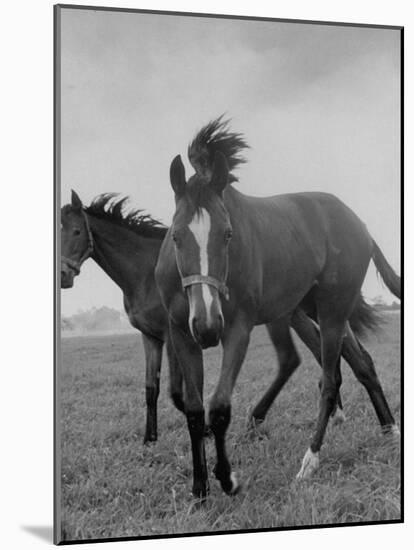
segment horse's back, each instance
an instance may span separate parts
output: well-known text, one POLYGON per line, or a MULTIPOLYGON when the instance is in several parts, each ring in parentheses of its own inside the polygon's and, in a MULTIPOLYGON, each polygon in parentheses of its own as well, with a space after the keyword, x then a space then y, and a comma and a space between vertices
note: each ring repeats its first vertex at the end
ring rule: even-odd
POLYGON ((337 197, 329 193, 315 192, 288 194, 279 200, 293 203, 297 208, 310 241, 323 242, 324 258, 323 266, 317 280, 321 288, 331 288, 333 284, 338 289, 347 287, 354 284, 362 284, 372 253, 373 241, 365 225, 357 215, 344 203, 337 197))
POLYGON ((339 289, 364 277, 371 253, 372 241, 364 225, 357 215, 338 198, 331 194, 314 192, 292 193, 263 198, 250 197, 235 191, 227 201, 229 207, 237 221, 237 228, 243 237, 235 248, 233 263, 245 264, 242 272, 247 273, 256 293, 259 297, 259 319, 268 317, 276 303, 280 311, 288 311, 294 301, 299 303, 303 296, 303 292, 308 290, 316 283, 322 288, 334 286, 339 289))
POLYGON ((287 234, 301 240, 317 248, 323 243, 323 247, 334 248, 339 248, 349 252, 359 246, 363 249, 371 251, 372 241, 364 223, 360 219, 349 207, 333 194, 322 192, 299 192, 295 193, 282 194, 264 198, 251 197, 245 196, 247 200, 246 204, 252 215, 250 220, 255 226, 258 232, 267 235, 277 234, 282 237, 287 234))

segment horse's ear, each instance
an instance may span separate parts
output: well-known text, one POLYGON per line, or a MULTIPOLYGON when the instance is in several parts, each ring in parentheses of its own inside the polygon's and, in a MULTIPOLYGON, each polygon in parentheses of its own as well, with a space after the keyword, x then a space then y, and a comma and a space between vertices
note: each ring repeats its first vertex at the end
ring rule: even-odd
POLYGON ((177 197, 184 193, 186 184, 185 173, 185 169, 181 159, 181 155, 177 155, 173 160, 170 167, 170 179, 171 185, 177 197))
POLYGON ((227 161, 225 156, 222 152, 218 151, 215 154, 212 177, 210 183, 210 184, 217 193, 221 195, 225 188, 228 183, 228 179, 229 173, 227 161))
POLYGON ((71 204, 74 210, 81 210, 83 207, 82 201, 81 200, 77 193, 73 190, 71 192, 71 204))

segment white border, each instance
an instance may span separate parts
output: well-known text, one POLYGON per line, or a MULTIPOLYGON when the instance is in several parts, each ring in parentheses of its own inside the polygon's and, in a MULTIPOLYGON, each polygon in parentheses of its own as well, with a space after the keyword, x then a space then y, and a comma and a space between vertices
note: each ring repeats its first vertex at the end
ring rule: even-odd
MULTIPOLYGON (((2 200, 1 217, 2 257, 1 280, 2 298, 1 409, 2 431, 1 473, 2 482, 0 515, 2 522, 1 545, 9 550, 51 544, 26 531, 21 526, 52 526, 52 348, 53 342, 52 289, 52 46, 53 1, 47 0, 21 0, 2 4, 0 34, 2 58, 1 108, 2 112, 2 200)), ((89 5, 172 10, 378 24, 404 25, 406 50, 406 183, 406 239, 408 243, 413 218, 408 215, 414 186, 410 168, 410 132, 413 108, 412 55, 413 19, 408 1, 318 0, 292 0, 288 2, 211 0, 207 2, 171 1, 100 1, 80 2, 89 5)), ((404 548, 409 545, 402 539, 414 540, 412 495, 413 477, 409 465, 414 463, 412 439, 413 429, 413 407, 408 388, 414 388, 412 352, 406 350, 406 525, 364 527, 197 538, 198 548, 259 544, 263 549, 292 547, 349 549, 366 545, 377 550, 395 545, 404 548)), ((122 543, 146 548, 190 548, 196 541, 192 538, 122 543)), ((411 291, 410 286, 406 290, 407 321, 406 328, 408 347, 409 342, 411 291)), ((412 271, 412 258, 406 256, 406 281, 412 271)), ((82 548, 97 548, 96 543, 82 548)))

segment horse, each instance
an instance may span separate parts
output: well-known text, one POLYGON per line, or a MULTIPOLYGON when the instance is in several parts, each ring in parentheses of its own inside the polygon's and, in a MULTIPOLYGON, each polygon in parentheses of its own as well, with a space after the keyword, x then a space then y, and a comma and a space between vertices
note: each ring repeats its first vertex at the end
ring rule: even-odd
POLYGON ((175 366, 176 356, 171 347, 166 329, 166 316, 161 304, 154 280, 154 270, 160 247, 167 229, 155 219, 139 210, 133 210, 124 215, 123 208, 127 197, 115 201, 116 194, 108 193, 97 196, 88 207, 84 207, 76 192, 72 191, 71 204, 64 205, 61 210, 61 287, 67 289, 73 286, 75 276, 79 275, 83 262, 89 258, 93 259, 118 286, 123 294, 123 304, 131 325, 141 332, 146 364, 145 392, 146 396, 146 425, 144 435, 144 444, 157 441, 157 404, 160 386, 159 382, 163 348, 165 343, 170 369, 170 394, 173 402, 178 410, 183 411, 181 371, 175 366))
MULTIPOLYGON (((142 333, 146 366, 146 425, 144 435, 144 444, 156 441, 158 436, 157 423, 157 403, 160 385, 160 373, 163 349, 165 344, 170 372, 170 395, 175 407, 184 413, 182 376, 169 336, 168 319, 155 284, 154 272, 157 259, 167 228, 140 210, 131 210, 128 214, 122 213, 127 197, 119 198, 113 192, 97 196, 86 208, 76 192, 72 190, 71 203, 63 206, 61 210, 61 287, 65 289, 73 287, 75 277, 79 275, 83 262, 91 257, 122 290, 125 310, 132 326, 142 333)), ((320 364, 321 361, 318 328, 305 313, 304 309, 298 309, 292 320, 292 326, 320 364)), ((300 363, 296 359, 280 372, 280 378, 268 390, 255 409, 254 425, 262 422, 272 403, 288 378, 288 373, 293 372, 300 363)), ((361 337, 366 329, 375 329, 377 320, 361 296, 351 322, 354 329, 361 337)), ((338 405, 333 417, 339 422, 344 419, 342 403, 338 396, 338 405)), ((347 361, 354 361, 351 348, 344 344, 343 355, 347 361)), ((302 305, 309 314, 315 316, 310 302, 302 305)))
MULTIPOLYGON (((280 367, 274 385, 278 386, 281 374, 287 380, 297 363, 298 357, 289 329, 299 304, 312 302, 320 333, 320 357, 322 365, 322 378, 318 419, 311 443, 304 456, 297 479, 309 477, 319 466, 319 455, 327 425, 336 404, 341 383, 340 360, 341 349, 346 346, 352 356, 351 369, 367 391, 384 432, 399 433, 371 359, 357 341, 349 321, 361 294, 361 288, 369 263, 372 259, 386 286, 400 299, 400 280, 362 222, 351 209, 333 195, 320 192, 291 193, 262 198, 245 195, 230 184, 238 180, 232 171, 245 160, 241 152, 248 147, 243 135, 229 131, 229 122, 219 117, 202 128, 189 145, 188 157, 195 172, 187 181, 181 155, 176 156, 170 165, 170 181, 175 197, 175 213, 160 250, 155 275, 162 302, 168 313, 171 340, 181 366, 185 385, 185 409, 192 450, 193 468, 193 495, 204 502, 209 490, 204 444, 203 365, 202 351, 221 342, 223 353, 220 376, 209 406, 209 423, 214 436, 217 458, 214 473, 226 494, 237 494, 240 485, 230 464, 225 445, 226 433, 231 417, 231 395, 244 359, 253 327, 264 324, 277 348, 280 367)), ((255 408, 253 418, 261 413, 255 408)))

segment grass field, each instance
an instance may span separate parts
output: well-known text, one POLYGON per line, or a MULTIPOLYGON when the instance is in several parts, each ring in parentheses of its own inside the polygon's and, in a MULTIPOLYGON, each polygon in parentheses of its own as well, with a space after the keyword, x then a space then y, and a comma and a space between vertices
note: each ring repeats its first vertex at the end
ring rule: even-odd
MULTIPOLYGON (((310 439, 317 412, 320 368, 306 349, 299 343, 303 362, 270 411, 260 434, 247 432, 246 425, 249 413, 275 375, 276 365, 275 355, 265 330, 259 327, 253 334, 247 357, 234 392, 232 421, 228 433, 228 448, 233 466, 243 486, 241 493, 232 498, 223 494, 214 476, 210 476, 211 494, 205 506, 196 507, 191 496, 191 457, 185 419, 174 408, 167 395, 167 367, 163 364, 159 405, 159 441, 148 448, 142 445, 145 415, 145 373, 142 344, 139 335, 119 335, 62 339, 63 362, 61 374, 62 536, 65 540, 278 527, 287 526, 400 519, 400 444, 382 435, 372 406, 362 386, 356 381, 347 365, 343 365, 342 393, 347 420, 343 425, 329 427, 321 453, 321 467, 311 480, 298 483, 294 481, 310 439)), ((399 424, 400 410, 400 319, 398 314, 385 315, 383 328, 365 342, 372 355, 392 411, 399 424)), ((216 348, 205 354, 206 398, 210 397, 218 376, 220 351, 216 348)), ((210 473, 214 465, 215 454, 213 440, 207 440, 207 454, 210 473)))

